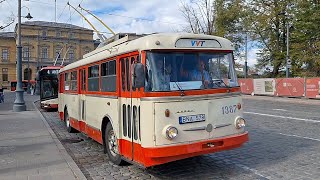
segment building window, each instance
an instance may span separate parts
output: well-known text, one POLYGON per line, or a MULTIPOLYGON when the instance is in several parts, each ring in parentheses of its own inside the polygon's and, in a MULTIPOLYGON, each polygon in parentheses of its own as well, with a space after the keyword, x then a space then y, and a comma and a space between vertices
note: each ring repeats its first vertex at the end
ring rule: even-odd
POLYGON ((4 81, 8 81, 8 68, 2 68, 2 80, 4 81))
POLYGON ((23 47, 23 58, 28 58, 29 57, 30 58, 31 57, 30 48, 28 47, 23 47))
POLYGON ((76 35, 72 32, 69 32, 68 36, 70 37, 68 38, 74 38, 75 36, 76 35))
POLYGON ((90 53, 90 49, 85 49, 84 54, 86 54, 90 53))
POLYGON ((41 56, 43 59, 47 59, 48 57, 48 48, 46 47, 42 47, 41 50, 41 56))
POLYGON ((47 32, 48 31, 44 30, 42 32, 42 37, 45 37, 43 38, 47 37, 47 32))
POLYGON ((61 47, 57 47, 55 50, 55 59, 59 59, 57 60, 61 59, 62 49, 61 47))
POLYGON ((25 69, 24 70, 24 80, 31 80, 32 72, 33 71, 29 68, 30 69, 27 68, 25 69), (29 71, 28 72, 28 70, 29 70, 29 71))
POLYGON ((56 34, 57 39, 58 38, 61 37, 61 31, 57 31, 56 34))
POLYGON ((74 60, 75 58, 74 54, 74 50, 70 49, 68 53, 69 55, 69 60, 74 60))
POLYGON ((2 61, 7 62, 9 59, 9 50, 7 48, 3 48, 5 49, 2 49, 2 61))

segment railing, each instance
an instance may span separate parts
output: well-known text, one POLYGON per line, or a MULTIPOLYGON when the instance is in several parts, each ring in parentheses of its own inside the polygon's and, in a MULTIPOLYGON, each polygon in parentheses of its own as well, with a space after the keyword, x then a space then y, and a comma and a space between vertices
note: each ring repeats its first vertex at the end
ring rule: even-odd
POLYGON ((288 97, 295 97, 316 98, 320 98, 320 78, 272 78, 256 79, 248 78, 246 79, 239 79, 239 84, 241 88, 241 92, 244 94, 257 95, 279 96, 288 97))

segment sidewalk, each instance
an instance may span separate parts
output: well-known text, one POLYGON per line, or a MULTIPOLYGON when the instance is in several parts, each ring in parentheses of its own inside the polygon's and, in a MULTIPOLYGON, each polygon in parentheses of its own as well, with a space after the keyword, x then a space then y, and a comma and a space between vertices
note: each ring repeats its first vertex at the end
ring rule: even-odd
POLYGON ((13 112, 12 108, 15 97, 15 92, 5 92, 5 103, 0 103, 0 179, 27 179, 55 179, 59 180, 86 179, 78 167, 66 151, 39 111, 38 112, 32 102, 40 98, 38 96, 24 95, 27 107, 27 111, 21 112, 13 112))

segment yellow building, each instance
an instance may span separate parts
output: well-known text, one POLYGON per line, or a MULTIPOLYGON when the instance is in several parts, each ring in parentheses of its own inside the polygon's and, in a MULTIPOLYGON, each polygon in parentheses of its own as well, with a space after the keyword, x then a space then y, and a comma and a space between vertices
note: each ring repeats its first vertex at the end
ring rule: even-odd
MULTIPOLYGON (((88 29, 70 24, 39 21, 30 21, 22 23, 21 28, 22 54, 22 76, 23 80, 28 80, 28 74, 30 74, 30 79, 34 80, 36 76, 36 73, 41 67, 54 65, 55 61, 57 65, 61 65, 63 60, 63 65, 69 64, 82 58, 84 54, 94 50, 93 30, 88 29)), ((0 33, 0 84, 6 87, 10 87, 10 81, 16 80, 16 39, 17 25, 14 32, 6 32, 0 33)))

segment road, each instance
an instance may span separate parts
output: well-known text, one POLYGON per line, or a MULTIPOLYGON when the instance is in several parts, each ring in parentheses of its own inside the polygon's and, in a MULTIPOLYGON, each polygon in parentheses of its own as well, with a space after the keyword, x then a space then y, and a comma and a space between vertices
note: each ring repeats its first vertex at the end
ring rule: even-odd
POLYGON ((244 116, 247 120, 248 126, 246 127, 250 134, 250 141, 241 148, 187 159, 166 164, 149 169, 142 169, 135 165, 131 165, 119 167, 112 164, 103 152, 102 146, 82 134, 68 134, 65 129, 64 124, 59 121, 57 112, 42 112, 44 116, 59 139, 85 175, 89 179, 291 179, 320 179, 320 101, 316 100, 311 100, 287 98, 259 97, 244 96, 244 108, 245 112, 244 116))

